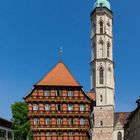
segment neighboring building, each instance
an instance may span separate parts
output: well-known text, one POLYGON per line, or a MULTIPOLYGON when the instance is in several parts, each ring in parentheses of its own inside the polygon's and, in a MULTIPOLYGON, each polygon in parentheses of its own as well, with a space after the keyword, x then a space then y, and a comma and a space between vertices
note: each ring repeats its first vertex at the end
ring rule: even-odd
POLYGON ((123 129, 125 122, 126 124, 126 121, 130 113, 128 112, 116 112, 114 116, 114 136, 113 140, 123 140, 124 138, 124 127, 123 129))
POLYGON ((96 107, 94 107, 94 118, 93 139, 96 140, 113 140, 114 117, 114 105, 115 107, 114 98, 114 72, 113 51, 113 35, 112 31, 113 27, 113 15, 109 2, 106 0, 97 0, 94 5, 93 10, 91 13, 91 65, 91 90, 96 93, 96 107))
POLYGON ((12 129, 12 122, 9 121, 2 118, 0 118, 0 140, 14 140, 14 137, 12 129))
POLYGON ((126 123, 124 127, 124 140, 140 140, 140 100, 139 98, 136 102, 137 104, 137 108, 132 112, 131 113, 128 118, 126 123))
POLYGON ((93 96, 89 97, 86 94, 83 90, 81 86, 74 78, 70 73, 66 66, 65 66, 63 62, 59 62, 45 77, 36 84, 35 83, 34 88, 25 98, 25 100, 28 104, 29 109, 28 116, 28 117, 30 121, 31 130, 33 131, 34 139, 35 140, 89 140, 90 138, 90 129, 92 122, 90 122, 90 117, 91 117, 90 113, 92 110, 93 103, 94 98, 93 96))

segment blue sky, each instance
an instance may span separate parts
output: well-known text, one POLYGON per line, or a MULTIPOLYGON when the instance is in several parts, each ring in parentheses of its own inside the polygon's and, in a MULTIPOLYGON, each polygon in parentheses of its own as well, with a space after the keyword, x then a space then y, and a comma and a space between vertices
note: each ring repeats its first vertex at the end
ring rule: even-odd
MULTIPOLYGON (((59 58, 59 48, 63 45, 63 62, 67 65, 74 76, 83 86, 86 91, 90 89, 90 69, 89 65, 90 61, 90 14, 95 0, 43 0, 1 0, 0 3, 0 100, 0 116, 10 120, 11 116, 10 106, 16 101, 21 101, 24 96, 31 90, 32 86, 58 62, 59 58)), ((139 72, 140 66, 140 37, 140 27, 139 29, 140 21, 140 0, 135 0, 135 2, 128 2, 128 0, 110 0, 111 5, 114 13, 114 58, 115 62, 116 98, 116 111, 132 111, 135 107, 135 101, 140 95, 139 91, 140 81, 140 76, 139 72)))

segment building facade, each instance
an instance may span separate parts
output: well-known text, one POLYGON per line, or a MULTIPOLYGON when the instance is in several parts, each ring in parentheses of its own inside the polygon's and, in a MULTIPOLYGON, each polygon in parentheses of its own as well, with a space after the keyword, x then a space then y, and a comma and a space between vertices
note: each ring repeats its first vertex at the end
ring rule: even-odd
POLYGON ((113 140, 114 117, 114 105, 115 107, 114 98, 114 73, 113 52, 113 35, 112 31, 113 27, 113 15, 109 2, 106 0, 97 0, 94 5, 93 10, 91 13, 91 89, 96 95, 96 107, 94 107, 94 120, 93 135, 93 139, 96 140, 113 140))
POLYGON ((9 121, 2 118, 0 118, 0 140, 14 140, 14 135, 12 129, 12 122, 9 121))
POLYGON ((132 112, 131 113, 127 119, 127 121, 124 126, 124 140, 139 140, 140 138, 140 100, 139 98, 136 102, 137 104, 137 108, 132 112))
POLYGON ((114 127, 113 140, 124 140, 124 124, 125 124, 128 117, 130 113, 131 112, 116 112, 114 116, 114 127))
POLYGON ((30 121, 30 127, 33 132, 34 138, 34 140, 89 140, 90 138, 90 130, 91 126, 90 117, 91 106, 93 102, 90 97, 87 96, 80 85, 73 77, 70 73, 66 66, 62 63, 64 62, 59 62, 46 76, 35 85, 34 84, 34 89, 25 97, 25 101, 27 102, 29 109, 28 113, 28 117, 30 121))

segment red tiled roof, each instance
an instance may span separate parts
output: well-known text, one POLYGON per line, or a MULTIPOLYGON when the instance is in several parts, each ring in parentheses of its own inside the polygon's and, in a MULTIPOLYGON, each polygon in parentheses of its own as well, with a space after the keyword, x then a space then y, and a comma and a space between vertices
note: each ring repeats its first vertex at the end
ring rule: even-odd
POLYGON ((114 123, 115 125, 118 121, 123 125, 124 125, 127 119, 130 114, 130 112, 116 112, 114 115, 114 123))
POLYGON ((87 96, 91 98, 89 99, 92 99, 94 102, 96 99, 96 94, 93 92, 87 92, 87 96))
POLYGON ((56 66, 54 66, 50 72, 41 80, 35 85, 43 86, 47 86, 45 85, 50 86, 80 86, 79 84, 74 78, 68 69, 64 64, 63 62, 59 62, 56 66))

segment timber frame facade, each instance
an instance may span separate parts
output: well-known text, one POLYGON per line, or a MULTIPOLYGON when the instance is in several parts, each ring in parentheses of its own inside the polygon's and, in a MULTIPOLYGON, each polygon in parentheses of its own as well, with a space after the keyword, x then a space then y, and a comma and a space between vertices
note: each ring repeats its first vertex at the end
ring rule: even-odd
MULTIPOLYGON (((92 101, 85 93, 82 89, 82 87, 78 85, 72 86, 67 84, 63 86, 58 84, 58 86, 50 85, 43 85, 43 86, 38 84, 34 86, 34 89, 25 98, 26 103, 28 104, 28 108, 29 110, 27 115, 30 121, 30 127, 33 132, 34 138, 34 140, 89 140, 90 138, 90 129, 91 127, 90 116, 92 109, 91 104, 92 106, 92 101)), ((66 68, 63 63, 57 65, 63 65, 66 68)), ((55 70, 57 66, 54 68, 55 70)), ((66 80, 70 80, 69 78, 66 80)))

